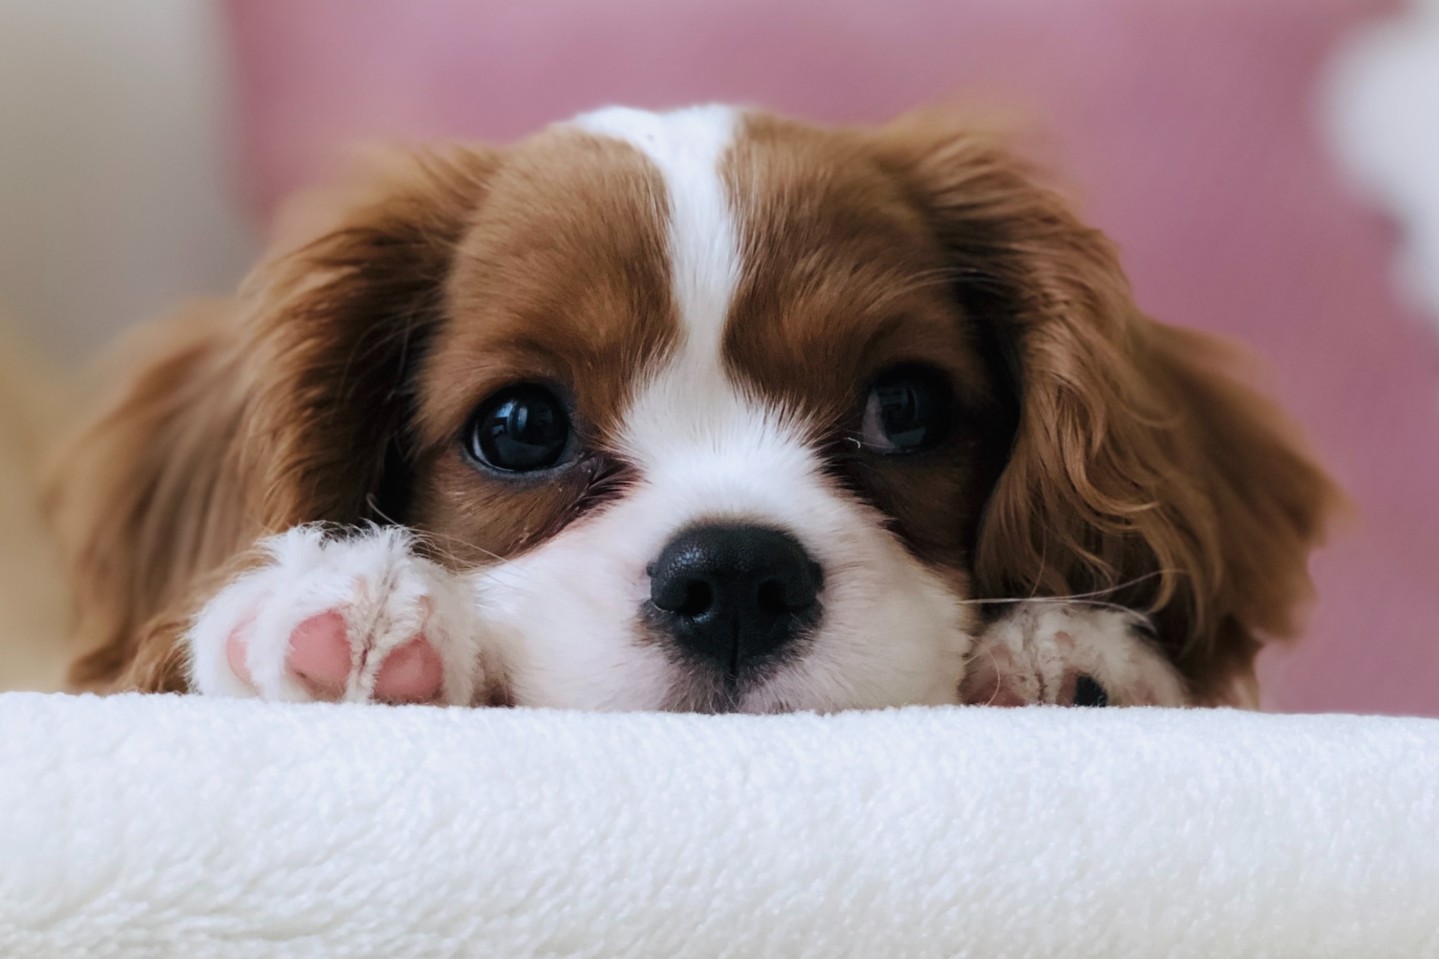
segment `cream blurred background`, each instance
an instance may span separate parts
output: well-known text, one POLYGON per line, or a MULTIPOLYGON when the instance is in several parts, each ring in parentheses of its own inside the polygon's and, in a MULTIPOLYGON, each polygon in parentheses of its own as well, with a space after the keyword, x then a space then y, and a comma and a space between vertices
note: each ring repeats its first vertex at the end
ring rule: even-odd
POLYGON ((67 606, 55 557, 36 508, 32 480, 44 446, 62 422, 77 378, 74 367, 93 358, 114 335, 139 320, 172 309, 181 298, 232 287, 254 254, 253 229, 241 209, 230 173, 224 53, 217 7, 192 0, 139 0, 123 3, 64 0, 5 0, 0 5, 0 688, 53 688, 58 684, 67 606))
POLYGON ((63 361, 87 357, 125 326, 174 307, 180 297, 221 291, 234 284, 255 249, 238 201, 228 158, 234 156, 226 114, 227 68, 216 7, 196 0, 137 0, 118 4, 77 0, 3 0, 0 9, 0 299, 17 324, 63 361))

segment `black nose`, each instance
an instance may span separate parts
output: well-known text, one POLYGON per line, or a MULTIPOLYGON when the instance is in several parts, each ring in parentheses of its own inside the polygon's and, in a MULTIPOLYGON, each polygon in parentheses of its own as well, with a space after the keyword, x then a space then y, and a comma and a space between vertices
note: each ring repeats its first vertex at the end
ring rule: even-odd
POLYGON ((818 620, 822 571, 795 538, 778 530, 746 525, 706 525, 687 530, 669 543, 651 567, 651 602, 662 624, 681 647, 720 666, 731 676, 739 673, 743 665, 778 651, 818 620))

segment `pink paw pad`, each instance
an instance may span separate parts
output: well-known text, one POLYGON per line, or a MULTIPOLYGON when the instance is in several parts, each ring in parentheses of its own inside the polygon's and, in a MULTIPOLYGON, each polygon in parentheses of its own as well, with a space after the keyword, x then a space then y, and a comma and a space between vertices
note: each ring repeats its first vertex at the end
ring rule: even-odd
POLYGON ((344 620, 338 612, 330 611, 302 621, 291 633, 286 663, 290 670, 302 679, 318 698, 335 699, 343 694, 352 666, 352 653, 344 620))
POLYGON ((423 635, 417 635, 390 653, 383 662, 376 680, 375 699, 393 704, 438 702, 442 693, 443 667, 438 654, 423 635))
MULTIPOLYGON (((303 620, 291 633, 286 664, 318 700, 338 700, 344 693, 353 668, 352 650, 344 618, 339 612, 331 610, 303 620)), ((437 702, 442 694, 443 667, 438 654, 423 635, 417 635, 390 652, 385 658, 375 679, 373 699, 392 704, 437 702)), ((231 669, 247 683, 254 683, 245 664, 244 624, 229 636, 226 653, 231 669)))

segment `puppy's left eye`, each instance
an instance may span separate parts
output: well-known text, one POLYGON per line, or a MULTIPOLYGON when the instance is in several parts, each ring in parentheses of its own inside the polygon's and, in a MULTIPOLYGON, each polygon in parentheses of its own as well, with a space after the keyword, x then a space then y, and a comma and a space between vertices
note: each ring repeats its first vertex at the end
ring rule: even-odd
POLYGON ((873 383, 867 397, 861 425, 860 444, 873 451, 888 454, 903 454, 931 449, 945 439, 949 432, 952 416, 952 395, 944 375, 934 368, 918 365, 903 365, 884 370, 873 383))
POLYGON ((483 403, 471 419, 466 438, 466 451, 473 460, 494 470, 516 473, 543 470, 557 465, 570 446, 571 423, 564 405, 549 389, 533 384, 521 384, 498 392, 483 403))

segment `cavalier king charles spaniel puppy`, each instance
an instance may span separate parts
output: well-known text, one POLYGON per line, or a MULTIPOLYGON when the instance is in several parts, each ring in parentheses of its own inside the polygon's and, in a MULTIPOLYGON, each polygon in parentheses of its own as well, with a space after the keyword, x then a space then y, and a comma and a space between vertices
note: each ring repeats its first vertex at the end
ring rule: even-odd
POLYGON ((159 329, 135 374, 61 457, 50 501, 76 576, 83 653, 71 670, 76 688, 169 690, 275 699, 762 713, 958 703, 1101 705, 1250 703, 1260 642, 1289 634, 1310 587, 1305 564, 1337 495, 1274 408, 1231 376, 1232 356, 1208 335, 1154 323, 1137 309, 1111 244, 991 141, 943 119, 909 117, 875 129, 826 129, 724 106, 661 113, 603 108, 506 148, 460 147, 398 155, 360 182, 321 196, 232 298, 201 307, 159 329))

